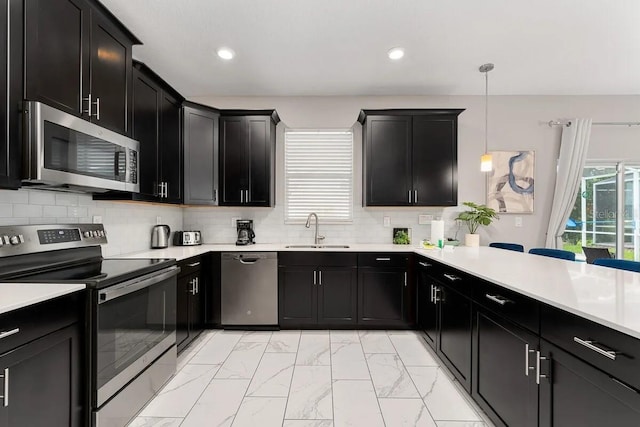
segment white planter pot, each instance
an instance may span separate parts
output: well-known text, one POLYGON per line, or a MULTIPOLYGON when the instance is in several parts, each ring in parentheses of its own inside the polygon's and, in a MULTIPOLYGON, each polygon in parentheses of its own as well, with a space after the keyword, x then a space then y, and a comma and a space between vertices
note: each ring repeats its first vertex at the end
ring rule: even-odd
POLYGON ((465 234, 465 246, 470 247, 479 247, 479 244, 480 238, 479 234, 465 234))

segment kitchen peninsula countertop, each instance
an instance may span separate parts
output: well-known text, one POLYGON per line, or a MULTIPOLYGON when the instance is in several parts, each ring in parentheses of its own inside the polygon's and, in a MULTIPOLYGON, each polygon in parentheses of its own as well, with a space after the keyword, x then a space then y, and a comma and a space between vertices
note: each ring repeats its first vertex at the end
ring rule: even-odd
POLYGON ((31 305, 85 289, 85 284, 60 284, 0 283, 0 314, 5 313, 31 305))
POLYGON ((528 254, 487 247, 455 247, 453 251, 429 250, 409 245, 377 244, 350 244, 348 248, 287 248, 285 244, 257 244, 249 246, 240 246, 225 244, 206 244, 201 246, 181 247, 172 247, 122 255, 117 257, 142 258, 174 258, 180 260, 210 252, 261 252, 265 251, 280 252, 284 251, 331 252, 408 252, 426 257, 552 306, 558 308, 640 339, 640 274, 616 269, 528 254))

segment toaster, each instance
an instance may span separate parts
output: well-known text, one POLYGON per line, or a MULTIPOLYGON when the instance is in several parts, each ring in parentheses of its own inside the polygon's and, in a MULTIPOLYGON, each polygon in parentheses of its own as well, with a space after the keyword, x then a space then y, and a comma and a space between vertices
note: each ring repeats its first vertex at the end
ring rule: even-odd
POLYGON ((174 233, 173 244, 176 246, 185 246, 200 245, 202 244, 201 237, 201 231, 178 231, 174 233))

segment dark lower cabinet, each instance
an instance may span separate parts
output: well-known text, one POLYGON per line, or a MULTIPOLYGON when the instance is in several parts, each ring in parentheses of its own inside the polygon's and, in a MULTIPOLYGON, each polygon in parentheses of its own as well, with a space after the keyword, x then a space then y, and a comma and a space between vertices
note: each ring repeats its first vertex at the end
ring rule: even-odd
POLYGON ((437 346, 437 352, 465 388, 470 392, 471 384, 472 318, 472 307, 471 300, 447 286, 441 284, 436 290, 436 301, 439 306, 439 322, 437 346))
POLYGON ((538 390, 535 366, 539 337, 483 309, 477 309, 474 313, 475 322, 474 337, 472 395, 474 399, 489 416, 497 426, 517 426, 534 427, 538 425, 538 390))
POLYGON ((429 264, 423 261, 418 261, 417 274, 417 328, 423 332, 425 340, 432 349, 436 350, 436 346, 438 333, 438 306, 435 298, 435 287, 433 279, 429 276, 427 268, 429 264))
POLYGON ((627 427, 638 426, 640 418, 640 395, 638 391, 570 354, 541 339, 541 353, 544 358, 541 362, 540 373, 546 377, 540 378, 540 427, 578 426, 585 427, 597 427, 606 426, 627 427))
POLYGON ((278 276, 279 284, 279 323, 281 327, 292 326, 316 325, 318 322, 318 298, 316 286, 314 282, 315 267, 305 266, 280 266, 278 276))
POLYGON ((201 257, 197 257, 188 259, 179 263, 181 270, 177 283, 176 336, 176 341, 178 353, 182 352, 204 329, 205 319, 205 299, 206 293, 205 282, 202 277, 201 257))
POLYGON ((354 267, 318 267, 317 274, 318 307, 317 311, 319 324, 328 325, 336 324, 343 325, 355 325, 357 321, 356 312, 357 314, 357 269, 354 267))
POLYGON ((358 287, 359 302, 358 307, 358 323, 362 325, 391 326, 405 326, 407 317, 406 290, 408 283, 408 271, 403 269, 366 268, 359 268, 358 287))

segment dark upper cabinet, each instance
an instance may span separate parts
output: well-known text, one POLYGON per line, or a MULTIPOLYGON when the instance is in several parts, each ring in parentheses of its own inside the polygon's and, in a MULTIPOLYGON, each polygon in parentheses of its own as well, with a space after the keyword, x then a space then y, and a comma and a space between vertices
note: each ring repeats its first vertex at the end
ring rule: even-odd
POLYGON ((20 110, 22 102, 23 82, 22 74, 23 68, 23 2, 19 0, 0 0, 0 57, 3 61, 0 65, 0 81, 5 82, 0 89, 0 188, 16 189, 20 186, 21 168, 22 127, 20 110))
POLYGON ((453 206, 457 204, 457 117, 464 109, 422 109, 418 110, 362 110, 358 120, 363 124, 364 182, 364 191, 363 202, 364 206, 453 206))
POLYGON ((275 110, 250 111, 246 110, 222 110, 220 118, 220 143, 219 174, 220 198, 219 204, 225 206, 273 206, 275 202, 275 131, 279 118, 275 110))
POLYGON ((85 0, 26 0, 25 5, 25 93, 28 100, 40 101, 66 112, 86 119, 119 133, 130 135, 131 128, 132 45, 141 43, 125 28, 99 3, 85 0))
POLYGON ((211 108, 191 103, 185 103, 183 110, 184 175, 184 204, 201 205, 218 205, 218 168, 219 112, 211 108))
POLYGON ((159 195, 158 184, 159 170, 158 145, 159 117, 161 90, 152 80, 145 77, 139 69, 133 69, 133 133, 132 137, 140 142, 139 161, 140 196, 156 197, 159 195))
POLYGON ((182 134, 181 119, 182 113, 181 106, 183 99, 170 93, 166 90, 163 90, 160 102, 160 132, 158 140, 160 171, 160 181, 164 183, 165 201, 172 203, 182 203, 182 160, 183 156, 182 147, 182 134))
POLYGON ((474 343, 472 393, 473 398, 492 419, 495 425, 533 427, 538 426, 538 390, 535 367, 539 338, 534 334, 498 316, 483 308, 478 308, 474 313, 475 324, 473 338, 474 343))

